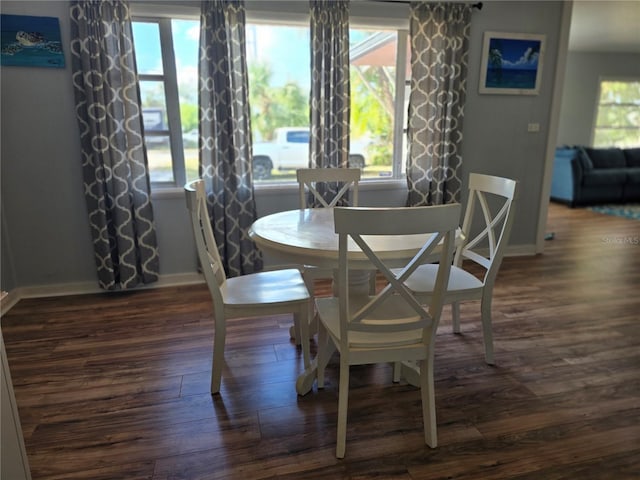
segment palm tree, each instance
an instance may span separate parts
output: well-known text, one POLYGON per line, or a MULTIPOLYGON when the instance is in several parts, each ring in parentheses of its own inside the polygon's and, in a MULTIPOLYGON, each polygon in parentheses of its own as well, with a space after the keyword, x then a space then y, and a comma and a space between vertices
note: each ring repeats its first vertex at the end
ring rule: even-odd
POLYGON ((489 66, 487 74, 491 71, 494 71, 495 78, 498 83, 501 83, 502 79, 502 71, 503 59, 502 54, 499 48, 491 48, 489 51, 489 59, 488 57, 489 66))

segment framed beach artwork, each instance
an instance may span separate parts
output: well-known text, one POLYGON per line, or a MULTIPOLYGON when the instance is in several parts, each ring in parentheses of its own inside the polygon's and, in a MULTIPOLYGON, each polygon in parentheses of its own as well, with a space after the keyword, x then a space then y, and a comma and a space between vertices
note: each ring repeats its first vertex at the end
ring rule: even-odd
POLYGON ((495 32, 485 32, 483 46, 479 93, 492 94, 534 95, 539 93, 543 63, 545 35, 495 32))
POLYGON ((64 56, 62 48, 60 29, 58 18, 0 14, 0 65, 5 66, 16 66, 60 68, 64 68, 64 56))

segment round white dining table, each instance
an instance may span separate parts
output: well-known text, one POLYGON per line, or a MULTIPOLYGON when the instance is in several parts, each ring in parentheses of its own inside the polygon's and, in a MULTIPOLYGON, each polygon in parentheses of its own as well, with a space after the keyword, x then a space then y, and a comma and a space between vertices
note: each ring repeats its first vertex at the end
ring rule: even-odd
MULTIPOLYGON (((316 208, 285 211, 265 216, 256 220, 249 230, 249 235, 260 249, 278 261, 325 268, 338 268, 338 237, 334 228, 333 208, 316 208)), ((422 235, 412 235, 364 236, 374 251, 390 266, 404 266, 403 261, 413 257, 429 237, 422 235)), ((366 256, 354 242, 350 241, 348 257, 350 270, 364 270, 373 268, 366 256)))

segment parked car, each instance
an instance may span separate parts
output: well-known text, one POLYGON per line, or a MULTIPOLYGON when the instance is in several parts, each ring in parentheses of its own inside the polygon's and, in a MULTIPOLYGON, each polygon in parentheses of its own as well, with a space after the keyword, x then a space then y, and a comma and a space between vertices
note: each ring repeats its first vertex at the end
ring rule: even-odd
MULTIPOLYGON (((282 127, 275 130, 275 140, 271 142, 258 142, 253 145, 253 174, 255 180, 268 179, 271 175, 272 170, 291 170, 308 167, 310 134, 309 128, 301 127, 282 127)), ((365 168, 365 160, 366 142, 352 142, 349 158, 350 167, 365 168)))

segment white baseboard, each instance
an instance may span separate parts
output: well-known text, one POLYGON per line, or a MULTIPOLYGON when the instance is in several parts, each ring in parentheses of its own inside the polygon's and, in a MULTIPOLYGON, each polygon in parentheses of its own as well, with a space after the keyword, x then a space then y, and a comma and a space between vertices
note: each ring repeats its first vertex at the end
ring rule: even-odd
POLYGON ((0 317, 4 315, 7 312, 18 302, 20 298, 16 291, 12 290, 11 292, 2 291, 2 296, 0 302, 0 317))
POLYGON ((525 245, 507 246, 505 253, 505 257, 510 256, 534 256, 537 254, 536 249, 536 244, 531 244, 529 245, 525 245))
MULTIPOLYGON (((8 292, 4 292, 1 302, 0 309, 0 315, 4 315, 16 304, 22 299, 32 298, 53 297, 85 294, 106 293, 106 291, 102 289, 95 282, 79 282, 79 283, 44 285, 24 287, 18 287, 8 292)), ((196 273, 188 273, 186 274, 176 274, 162 275, 157 282, 136 288, 131 290, 141 290, 184 285, 199 284, 204 283, 204 278, 202 274, 196 273)))
MULTIPOLYGON (((19 287, 8 292, 3 292, 0 305, 0 315, 4 315, 16 304, 22 299, 31 298, 53 297, 84 294, 105 293, 95 282, 80 282, 78 283, 32 286, 26 287, 19 287)), ((162 275, 157 282, 134 289, 139 290, 205 283, 202 273, 186 273, 184 274, 176 274, 162 275)), ((536 255, 536 245, 528 245, 508 246, 505 256, 531 256, 536 255)))

